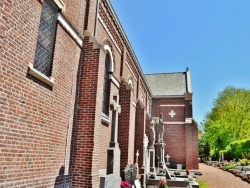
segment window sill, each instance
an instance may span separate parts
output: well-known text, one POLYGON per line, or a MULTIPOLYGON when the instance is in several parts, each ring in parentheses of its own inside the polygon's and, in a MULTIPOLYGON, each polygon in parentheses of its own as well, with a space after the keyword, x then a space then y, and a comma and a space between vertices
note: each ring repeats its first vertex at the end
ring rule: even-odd
POLYGON ((33 64, 29 64, 28 70, 28 74, 39 80, 44 83, 51 87, 53 87, 55 85, 54 78, 52 77, 48 77, 33 67, 33 64))
POLYGON ((102 113, 101 118, 102 122, 108 125, 110 124, 110 120, 109 119, 106 115, 102 113))

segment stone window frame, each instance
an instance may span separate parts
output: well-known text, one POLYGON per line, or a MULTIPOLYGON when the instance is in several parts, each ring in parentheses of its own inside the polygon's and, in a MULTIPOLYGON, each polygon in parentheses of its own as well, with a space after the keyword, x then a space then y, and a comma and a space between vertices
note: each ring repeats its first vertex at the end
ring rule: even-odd
POLYGON ((101 118, 102 116, 102 122, 106 124, 110 124, 109 116, 110 115, 104 112, 104 109, 105 107, 108 112, 110 108, 110 94, 111 78, 113 74, 114 70, 114 61, 111 49, 109 45, 106 45, 103 47, 106 53, 105 59, 105 63, 107 63, 106 60, 107 56, 109 56, 109 65, 108 70, 104 69, 107 71, 103 74, 107 74, 106 77, 106 82, 104 79, 104 88, 106 84, 110 85, 105 87, 103 91, 108 93, 103 93, 102 106, 102 113, 101 118), (109 89, 109 91, 105 90, 108 89, 109 89))
MULTIPOLYGON (((32 64, 30 63, 28 67, 28 74, 39 80, 47 85, 51 87, 53 87, 55 84, 54 78, 51 76, 52 70, 52 65, 54 49, 55 42, 56 32, 58 21, 59 12, 61 9, 64 13, 66 7, 64 2, 63 1, 63 0, 39 0, 41 4, 44 5, 44 4, 45 1, 50 2, 47 4, 55 3, 55 9, 57 6, 57 10, 55 10, 55 22, 53 28, 53 36, 52 38, 53 42, 52 46, 50 61, 49 59, 51 69, 50 71, 50 75, 47 75, 40 71, 36 68, 34 67, 34 63, 32 64)), ((39 30, 38 32, 40 32, 41 19, 40 17, 39 30)), ((37 38, 37 45, 38 47, 38 38, 39 36, 37 38)), ((44 6, 42 8, 43 11, 44 6)), ((37 34, 39 35, 39 33, 37 34)), ((37 47, 36 48, 37 51, 37 47)), ((42 15, 42 12, 41 13, 42 15)))

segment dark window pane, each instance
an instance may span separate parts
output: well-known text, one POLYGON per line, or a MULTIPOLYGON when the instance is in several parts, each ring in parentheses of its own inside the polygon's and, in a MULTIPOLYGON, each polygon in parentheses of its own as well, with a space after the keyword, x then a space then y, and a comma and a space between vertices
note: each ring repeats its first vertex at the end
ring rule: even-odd
POLYGON ((109 54, 106 55, 105 66, 104 82, 103 93, 103 113, 107 116, 109 116, 109 106, 110 100, 109 102, 110 96, 110 81, 109 77, 110 71, 110 58, 109 54))

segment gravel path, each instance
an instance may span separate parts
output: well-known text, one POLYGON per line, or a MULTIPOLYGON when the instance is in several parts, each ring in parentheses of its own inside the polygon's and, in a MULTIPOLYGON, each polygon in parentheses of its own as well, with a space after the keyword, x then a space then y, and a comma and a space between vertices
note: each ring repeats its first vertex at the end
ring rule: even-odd
POLYGON ((207 164, 200 163, 199 165, 199 169, 202 173, 202 176, 197 176, 197 180, 199 181, 200 180, 205 182, 208 183, 209 187, 210 188, 250 188, 250 184, 244 181, 230 173, 219 169, 211 166, 205 165, 207 164))

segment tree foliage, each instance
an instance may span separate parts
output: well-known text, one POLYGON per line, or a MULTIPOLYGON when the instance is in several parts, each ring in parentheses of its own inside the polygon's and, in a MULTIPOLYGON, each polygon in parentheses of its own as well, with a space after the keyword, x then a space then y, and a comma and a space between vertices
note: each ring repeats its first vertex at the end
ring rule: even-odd
POLYGON ((244 140, 239 140, 232 142, 226 147, 225 154, 231 157, 232 158, 241 158, 250 159, 250 139, 242 139, 244 140))
POLYGON ((242 88, 237 88, 230 86, 224 89, 223 91, 219 93, 217 99, 214 100, 213 106, 210 112, 208 112, 202 125, 205 133, 205 139, 210 145, 210 147, 214 149, 216 153, 223 149, 230 143, 234 141, 239 140, 245 139, 250 137, 250 90, 242 88))

